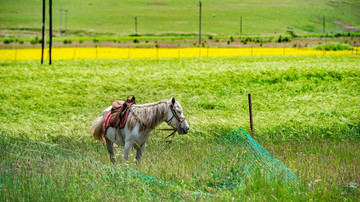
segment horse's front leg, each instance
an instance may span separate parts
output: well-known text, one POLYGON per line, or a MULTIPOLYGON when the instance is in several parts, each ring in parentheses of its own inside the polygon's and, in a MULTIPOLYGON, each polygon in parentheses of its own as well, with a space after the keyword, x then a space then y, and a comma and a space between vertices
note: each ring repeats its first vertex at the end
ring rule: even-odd
POLYGON ((129 156, 129 154, 133 146, 134 142, 132 141, 125 141, 124 149, 123 158, 123 163, 124 163, 128 160, 129 156))
POLYGON ((143 143, 145 144, 142 144, 140 148, 137 149, 136 156, 136 160, 137 160, 136 164, 139 164, 140 162, 140 160, 145 149, 145 145, 147 144, 143 143))
POLYGON ((106 136, 105 138, 106 142, 106 146, 110 156, 110 161, 113 163, 115 163, 115 155, 114 151, 113 144, 106 136))

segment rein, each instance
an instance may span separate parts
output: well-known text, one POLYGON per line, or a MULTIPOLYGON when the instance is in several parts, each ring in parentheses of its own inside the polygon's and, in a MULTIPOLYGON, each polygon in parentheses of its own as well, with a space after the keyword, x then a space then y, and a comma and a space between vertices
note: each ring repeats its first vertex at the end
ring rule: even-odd
POLYGON ((170 105, 171 109, 171 110, 173 114, 172 118, 171 118, 167 121, 168 125, 174 117, 180 122, 179 126, 177 128, 169 129, 159 129, 157 130, 168 131, 172 131, 172 133, 166 137, 165 138, 165 139, 172 136, 174 138, 171 140, 167 140, 166 143, 171 144, 173 139, 174 139, 175 135, 178 130, 182 125, 182 123, 187 119, 184 117, 179 117, 175 110, 176 109, 174 105, 172 104, 170 105))
MULTIPOLYGON (((155 129, 157 130, 168 131, 172 131, 172 133, 164 138, 165 139, 172 137, 172 139, 170 140, 166 140, 166 144, 167 143, 163 149, 153 158, 149 161, 152 162, 154 160, 155 160, 167 149, 174 139, 175 135, 177 131, 182 125, 182 123, 187 119, 184 117, 179 117, 175 110, 176 109, 173 104, 170 104, 171 110, 173 114, 173 118, 172 116, 167 122, 169 124, 174 117, 180 122, 179 126, 177 128, 169 129, 155 129)), ((150 169, 152 166, 149 168, 150 169)))

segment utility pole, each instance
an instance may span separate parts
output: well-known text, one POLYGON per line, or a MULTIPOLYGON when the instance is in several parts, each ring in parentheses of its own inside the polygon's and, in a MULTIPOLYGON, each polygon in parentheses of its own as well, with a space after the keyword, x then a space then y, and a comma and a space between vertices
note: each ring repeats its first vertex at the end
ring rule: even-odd
POLYGON ((49 39, 50 37, 49 44, 49 65, 51 65, 51 56, 52 40, 52 0, 49 0, 49 33, 50 31, 49 36, 50 34, 49 39))
POLYGON ((242 35, 242 16, 240 16, 240 35, 242 35))
POLYGON ((60 37, 62 34, 62 11, 64 10, 60 9, 60 37))
POLYGON ((323 33, 325 33, 325 16, 323 16, 323 33))
POLYGON ((202 4, 200 0, 199 3, 199 45, 201 45, 201 16, 202 12, 201 14, 202 10, 202 4))
POLYGON ((137 16, 135 16, 135 34, 137 37, 137 16))
POLYGON ((43 0, 42 16, 42 45, 41 60, 41 64, 43 64, 44 47, 44 43, 45 39, 44 40, 45 30, 45 6, 46 2, 47 1, 43 0))
POLYGON ((65 12, 65 35, 67 35, 67 18, 68 10, 64 10, 65 12))

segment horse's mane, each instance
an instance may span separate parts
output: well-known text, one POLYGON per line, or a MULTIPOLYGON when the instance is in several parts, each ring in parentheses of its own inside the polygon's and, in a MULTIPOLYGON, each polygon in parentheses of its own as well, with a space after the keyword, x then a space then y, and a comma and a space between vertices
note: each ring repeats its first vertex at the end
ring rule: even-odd
MULTIPOLYGON (((141 105, 132 105, 131 107, 129 116, 127 121, 128 127, 129 130, 133 130, 133 129, 138 121, 140 125, 139 131, 140 133, 146 130, 151 130, 153 129, 166 119, 167 114, 170 101, 166 100, 163 100, 158 102, 141 105)), ((176 101, 175 105, 180 108, 181 108, 180 104, 176 101)))

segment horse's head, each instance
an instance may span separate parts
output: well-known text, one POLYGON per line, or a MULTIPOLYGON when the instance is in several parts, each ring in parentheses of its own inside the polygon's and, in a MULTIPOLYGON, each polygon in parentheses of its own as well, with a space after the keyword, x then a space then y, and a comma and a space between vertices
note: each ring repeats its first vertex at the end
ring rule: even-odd
POLYGON ((180 134, 187 134, 188 130, 189 130, 189 126, 184 115, 183 116, 183 111, 181 106, 179 102, 176 101, 174 97, 173 96, 170 100, 169 111, 168 109, 167 117, 167 121, 168 125, 169 125, 175 129, 177 129, 177 132, 180 134))

